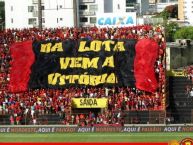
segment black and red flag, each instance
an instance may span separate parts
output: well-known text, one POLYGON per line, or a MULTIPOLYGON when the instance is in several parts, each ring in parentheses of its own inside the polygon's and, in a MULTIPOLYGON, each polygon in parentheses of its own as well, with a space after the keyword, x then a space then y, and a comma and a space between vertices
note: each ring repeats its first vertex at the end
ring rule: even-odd
POLYGON ((83 39, 78 41, 74 40, 65 40, 33 41, 35 42, 29 41, 15 43, 11 47, 11 54, 12 58, 9 90, 12 92, 26 91, 28 89, 50 88, 61 89, 68 87, 97 86, 124 86, 135 87, 143 91, 153 92, 157 89, 158 85, 156 80, 154 67, 158 54, 158 45, 153 39, 142 39, 137 41, 133 39, 111 40, 91 40, 83 39))

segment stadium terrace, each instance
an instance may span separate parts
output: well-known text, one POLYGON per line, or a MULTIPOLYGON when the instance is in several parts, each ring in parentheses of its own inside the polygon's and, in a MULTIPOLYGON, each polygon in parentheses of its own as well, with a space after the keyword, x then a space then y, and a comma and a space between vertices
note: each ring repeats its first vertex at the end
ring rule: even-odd
MULTIPOLYGON (((101 125, 120 125, 134 123, 149 123, 149 116, 144 118, 139 118, 140 113, 146 112, 148 114, 152 111, 159 112, 155 115, 161 116, 165 109, 166 96, 165 91, 165 49, 164 28, 161 26, 142 25, 142 26, 118 28, 100 28, 96 27, 84 28, 66 28, 46 29, 40 30, 35 28, 19 30, 15 29, 11 29, 0 31, 0 53, 1 57, 0 66, 0 114, 4 121, 0 120, 0 124, 25 125, 40 125, 55 124, 84 126, 101 125), (142 51, 143 46, 151 46, 144 49, 144 54, 137 58, 141 61, 135 62, 136 68, 134 68, 135 46, 138 41, 145 42, 139 45, 136 50, 142 51), (27 56, 26 60, 16 63, 13 54, 14 48, 18 48, 16 55, 27 56), (148 61, 153 63, 142 68, 142 63, 146 62, 143 58, 147 59, 152 58, 156 58, 148 61), (39 55, 32 57, 32 43, 35 44, 34 51, 39 50, 39 55), (21 73, 15 72, 13 75, 14 65, 21 69, 25 68, 21 73), (98 68, 99 54, 103 57, 103 62, 100 64, 102 71, 98 68), (61 88, 49 86, 48 82, 51 84, 66 84, 61 88), (70 49, 72 48, 76 52, 82 54, 79 56, 72 56, 70 49), (66 47, 63 42, 70 42, 72 47, 66 47), (33 75, 31 69, 38 67, 37 71, 33 75), (76 85, 65 86, 68 82, 76 83, 76 85), (99 108, 91 108, 89 104, 94 104, 99 108), (28 55, 20 55, 28 49, 28 55), (39 58, 39 63, 33 64, 34 60, 39 58), (155 78, 151 80, 143 78, 147 76, 155 78), (139 116, 131 116, 136 110, 139 116), (31 82, 24 84, 23 81, 28 81, 31 79, 31 82), (30 69, 26 69, 26 64, 30 66, 30 69), (31 78, 21 76, 21 74, 24 74, 31 78), (118 66, 116 70, 116 74, 112 71, 118 66), (149 54, 155 54, 155 56, 149 56, 149 54), (80 105, 74 105, 77 101, 80 105), (109 55, 111 52, 116 55, 109 55), (117 74, 120 76, 117 81, 117 74), (31 58, 32 63, 28 63, 31 58), (114 85, 119 82, 119 86, 114 85), (34 87, 29 88, 29 84, 34 87), (114 61, 109 58, 113 57, 114 61), (19 84, 14 82, 20 81, 19 84), (65 56, 69 51, 69 55, 65 56), (138 76, 139 80, 135 80, 138 76), (95 103, 92 99, 96 99, 95 103), (122 39, 126 40, 123 43, 122 39), (151 71, 146 72, 146 69, 151 71), (141 72, 136 71, 141 69, 141 72), (49 71, 42 71, 44 69, 49 71), (129 72, 125 74, 124 71, 129 72), (56 68, 61 70, 55 70, 56 68)), ((159 118, 161 122, 165 118, 159 118)))

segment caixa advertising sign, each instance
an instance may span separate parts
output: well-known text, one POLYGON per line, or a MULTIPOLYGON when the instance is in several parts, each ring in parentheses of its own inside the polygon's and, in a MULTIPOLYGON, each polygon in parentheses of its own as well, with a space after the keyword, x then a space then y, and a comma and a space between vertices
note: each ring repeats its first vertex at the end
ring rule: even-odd
POLYGON ((109 13, 97 14, 97 20, 96 25, 100 27, 107 27, 105 26, 114 27, 118 27, 131 26, 135 26, 136 24, 136 12, 132 12, 128 13, 109 13))

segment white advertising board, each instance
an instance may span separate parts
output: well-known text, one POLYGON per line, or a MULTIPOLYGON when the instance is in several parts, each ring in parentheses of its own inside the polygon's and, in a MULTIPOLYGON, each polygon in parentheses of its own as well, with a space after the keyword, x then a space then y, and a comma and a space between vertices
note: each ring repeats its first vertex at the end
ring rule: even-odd
POLYGON ((97 17, 96 26, 101 27, 119 27, 132 26, 136 26, 136 12, 131 12, 127 13, 105 13, 97 14, 97 17))

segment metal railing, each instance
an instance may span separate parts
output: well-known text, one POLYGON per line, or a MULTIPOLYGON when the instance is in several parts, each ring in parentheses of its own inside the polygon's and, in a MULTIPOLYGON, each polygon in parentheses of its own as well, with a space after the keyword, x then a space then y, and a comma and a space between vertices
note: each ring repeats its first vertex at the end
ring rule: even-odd
MULTIPOLYGON (((164 124, 166 119, 165 112, 166 111, 124 111, 122 115, 118 117, 118 112, 114 112, 114 115, 111 115, 111 117, 107 117, 106 121, 102 120, 98 120, 96 116, 90 120, 89 118, 89 114, 87 113, 83 113, 84 117, 83 119, 79 118, 78 125, 80 125, 84 122, 85 125, 92 124, 121 124, 123 120, 124 124, 164 124)), ((6 115, 1 115, 0 113, 0 125, 26 125, 34 125, 32 124, 41 125, 77 125, 77 124, 76 116, 81 114, 73 113, 68 114, 60 112, 57 114, 34 114, 34 115, 36 119, 34 123, 33 117, 30 115, 32 114, 24 115, 21 117, 20 121, 17 122, 17 116, 14 116, 14 122, 11 123, 10 116, 12 116, 8 114, 6 115)))

